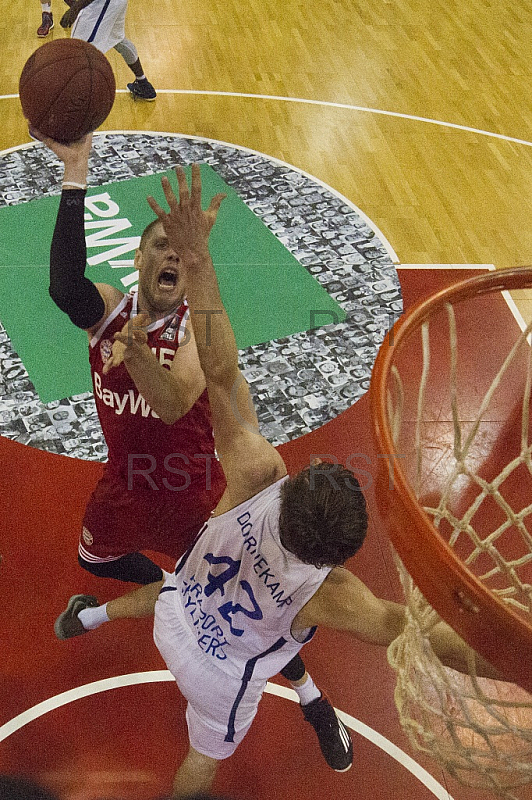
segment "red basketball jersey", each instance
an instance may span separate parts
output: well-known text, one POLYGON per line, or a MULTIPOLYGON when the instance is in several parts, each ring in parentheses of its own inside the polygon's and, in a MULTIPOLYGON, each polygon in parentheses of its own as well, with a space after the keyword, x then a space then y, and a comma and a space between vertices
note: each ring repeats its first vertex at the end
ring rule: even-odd
MULTIPOLYGON (((220 464, 214 457, 214 440, 206 389, 186 415, 171 425, 164 424, 140 394, 123 363, 103 375, 103 366, 111 354, 114 334, 122 329, 127 320, 137 313, 137 294, 130 294, 125 296, 90 340, 89 355, 95 400, 102 428, 108 447, 108 471, 121 481, 127 489, 165 493, 197 483, 198 489, 209 489, 223 479, 220 464)), ((184 332, 188 309, 184 303, 176 312, 148 326, 148 344, 162 365, 169 369, 184 332)))

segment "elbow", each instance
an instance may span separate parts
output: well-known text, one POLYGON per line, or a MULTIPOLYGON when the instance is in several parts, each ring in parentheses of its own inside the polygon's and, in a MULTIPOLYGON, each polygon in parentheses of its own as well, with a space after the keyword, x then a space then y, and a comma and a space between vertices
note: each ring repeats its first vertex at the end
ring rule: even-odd
POLYGON ((74 325, 85 330, 94 326, 102 319, 105 313, 105 302, 95 286, 88 281, 81 288, 70 286, 62 286, 51 281, 49 288, 49 295, 56 306, 63 312, 69 316, 74 325))
POLYGON ((237 360, 235 363, 228 366, 211 369, 205 373, 207 387, 211 386, 223 390, 232 396, 235 391, 240 385, 244 379, 240 371, 237 360))
POLYGON ((385 602, 383 629, 385 633, 383 637, 383 644, 388 647, 398 636, 402 634, 404 629, 406 620, 405 613, 405 607, 401 605, 389 602, 385 602))
POLYGON ((174 404, 166 404, 163 408, 157 410, 158 416, 163 423, 168 426, 171 426, 180 419, 183 415, 181 407, 178 407, 174 404))
POLYGON ((185 416, 192 407, 194 405, 195 399, 181 402, 178 404, 167 404, 159 413, 159 417, 164 424, 171 427, 174 424, 180 419, 185 416))
POLYGON ((50 284, 49 290, 49 294, 52 300, 58 309, 70 317, 76 310, 73 300, 72 295, 65 291, 64 287, 56 286, 50 284))
POLYGON ((178 413, 164 412, 158 415, 162 422, 166 425, 170 427, 174 424, 181 418, 182 414, 178 413))
POLYGON ((64 294, 59 287, 50 283, 49 290, 49 294, 52 300, 57 307, 62 311, 66 311, 65 304, 65 299, 64 294))

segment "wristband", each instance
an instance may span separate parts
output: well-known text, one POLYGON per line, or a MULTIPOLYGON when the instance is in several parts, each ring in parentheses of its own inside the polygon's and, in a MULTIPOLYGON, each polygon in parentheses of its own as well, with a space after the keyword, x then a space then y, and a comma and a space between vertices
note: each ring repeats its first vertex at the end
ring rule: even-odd
POLYGON ((85 190, 86 190, 88 185, 70 181, 63 181, 62 184, 62 188, 68 187, 85 190))

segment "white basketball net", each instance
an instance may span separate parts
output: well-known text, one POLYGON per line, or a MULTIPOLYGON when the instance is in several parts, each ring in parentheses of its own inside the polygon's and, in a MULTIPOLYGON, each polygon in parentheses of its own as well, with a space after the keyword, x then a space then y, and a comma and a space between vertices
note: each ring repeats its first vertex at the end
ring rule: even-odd
MULTIPOLYGON (((445 540, 459 552, 464 562, 489 589, 524 616, 532 616, 532 537, 527 527, 527 518, 532 519, 532 504, 514 510, 506 494, 507 481, 522 475, 532 476, 532 445, 529 440, 529 414, 532 379, 532 349, 525 344, 532 325, 518 338, 480 400, 475 414, 459 412, 465 395, 460 396, 460 359, 454 306, 445 305, 449 335, 449 367, 448 384, 449 422, 444 474, 434 468, 434 424, 427 422, 426 406, 430 383, 430 334, 428 321, 421 326, 422 365, 418 389, 407 418, 415 421, 409 478, 416 495, 445 540), (517 353, 523 380, 522 401, 520 405, 520 445, 495 476, 483 477, 474 453, 485 433, 483 425, 503 380, 515 375, 517 353), (487 515, 494 523, 475 527, 484 503, 490 503, 487 515), (465 497, 467 502, 457 503, 456 496, 465 497)), ((463 784, 489 789, 506 800, 523 800, 520 788, 532 781, 532 695, 512 684, 476 678, 472 657, 468 677, 443 666, 430 647, 427 634, 440 619, 415 586, 410 575, 397 557, 407 608, 407 622, 403 634, 389 647, 388 660, 397 673, 395 698, 402 725, 415 748, 427 752, 463 784)), ((397 452, 404 452, 404 415, 405 392, 399 369, 392 367, 393 381, 387 396, 389 424, 397 452)), ((444 337, 442 311, 436 334, 444 337)))

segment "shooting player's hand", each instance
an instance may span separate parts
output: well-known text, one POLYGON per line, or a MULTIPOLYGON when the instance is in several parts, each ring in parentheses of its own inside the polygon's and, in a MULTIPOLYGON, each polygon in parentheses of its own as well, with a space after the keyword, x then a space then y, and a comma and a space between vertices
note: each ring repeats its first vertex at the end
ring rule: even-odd
POLYGON ((30 136, 35 139, 42 142, 57 155, 60 160, 66 163, 83 158, 88 159, 92 145, 92 140, 93 134, 89 133, 78 140, 65 144, 46 136, 30 125, 29 130, 30 136))

